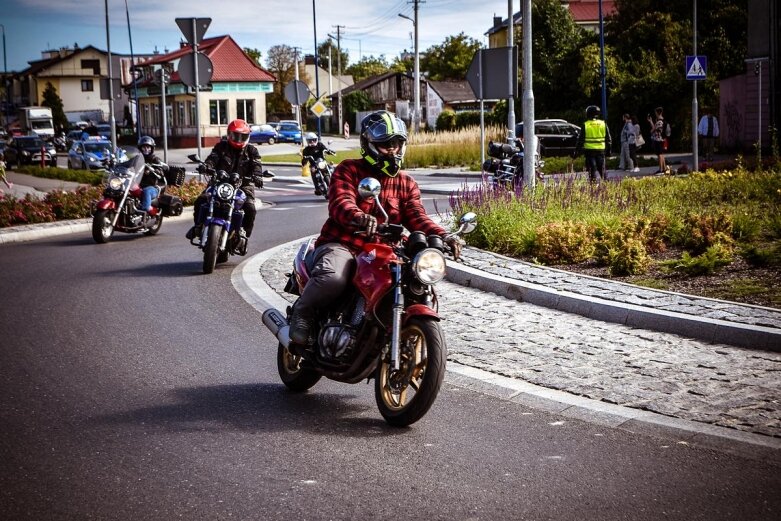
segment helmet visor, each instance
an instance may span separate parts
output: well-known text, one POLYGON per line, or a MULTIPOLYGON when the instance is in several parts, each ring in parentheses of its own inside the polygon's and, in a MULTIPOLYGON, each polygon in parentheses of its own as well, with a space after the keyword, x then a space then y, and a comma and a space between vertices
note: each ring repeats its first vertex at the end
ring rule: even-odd
POLYGON ((374 142, 375 147, 379 150, 383 150, 387 151, 391 149, 401 149, 404 145, 406 141, 403 137, 399 136, 394 136, 384 141, 380 141, 374 142))
POLYGON ((393 138, 398 138, 406 140, 407 132, 404 122, 398 118, 387 114, 370 125, 366 130, 367 137, 370 142, 377 144, 389 141, 393 138))
POLYGON ((249 134, 242 133, 233 131, 234 132, 230 132, 228 136, 230 141, 243 144, 248 142, 250 137, 249 134))

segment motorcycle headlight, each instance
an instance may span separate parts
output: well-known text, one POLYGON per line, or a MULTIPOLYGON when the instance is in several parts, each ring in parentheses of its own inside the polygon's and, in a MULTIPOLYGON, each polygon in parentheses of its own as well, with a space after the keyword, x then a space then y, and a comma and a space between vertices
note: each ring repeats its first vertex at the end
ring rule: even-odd
POLYGON ((90 156, 92 155, 88 156, 87 157, 88 161, 92 163, 95 163, 100 162, 100 159, 94 156, 90 156))
POLYGON ((317 168, 321 170, 325 170, 326 168, 326 162, 323 160, 319 160, 317 164, 317 168))
POLYGON ((217 186, 216 191, 218 198, 224 201, 229 201, 233 199, 235 191, 234 187, 227 183, 222 183, 217 186))
POLYGON ((108 187, 113 190, 121 190, 123 187, 123 180, 117 177, 113 177, 111 178, 110 178, 108 183, 108 187))
POLYGON ((444 254, 438 250, 431 248, 426 248, 416 255, 412 264, 412 270, 416 277, 424 284, 436 284, 444 278, 446 271, 446 264, 444 254))

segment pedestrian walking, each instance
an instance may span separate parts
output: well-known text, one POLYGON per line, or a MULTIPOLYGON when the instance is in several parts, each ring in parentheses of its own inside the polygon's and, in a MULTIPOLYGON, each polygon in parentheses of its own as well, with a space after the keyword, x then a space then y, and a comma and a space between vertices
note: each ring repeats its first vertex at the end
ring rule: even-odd
POLYGON ((632 171, 637 163, 631 158, 630 146, 634 147, 636 144, 636 139, 635 128, 631 121, 631 117, 627 112, 623 116, 623 126, 620 135, 620 142, 621 148, 620 153, 619 170, 628 171, 632 171))
POLYGON ((629 147, 630 157, 633 163, 634 167, 631 171, 636 173, 639 172, 639 165, 637 151, 641 146, 645 144, 636 115, 632 114, 631 117, 631 123, 634 136, 634 143, 630 143, 629 147))
POLYGON ((653 119, 650 113, 647 116, 647 120, 650 124, 651 138, 654 153, 658 155, 658 168, 657 175, 662 175, 669 172, 665 159, 664 152, 665 154, 666 128, 662 107, 656 107, 653 119))
POLYGON ((710 161, 713 157, 715 143, 719 135, 719 129, 718 120, 706 106, 703 110, 704 113, 698 125, 698 134, 701 138, 703 149, 704 158, 710 161))
POLYGON ((583 150, 590 183, 596 183, 606 179, 605 157, 610 151, 612 141, 609 130, 605 122, 601 117, 601 110, 596 105, 590 105, 586 110, 586 120, 580 130, 575 152, 573 154, 574 158, 583 150))

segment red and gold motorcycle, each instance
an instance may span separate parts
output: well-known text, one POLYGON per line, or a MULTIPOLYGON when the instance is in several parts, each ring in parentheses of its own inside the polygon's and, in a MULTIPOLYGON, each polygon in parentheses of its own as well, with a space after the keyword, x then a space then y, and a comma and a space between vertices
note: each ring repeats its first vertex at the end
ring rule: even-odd
MULTIPOLYGON (((374 377, 376 402, 382 417, 393 426, 407 426, 422 418, 434 402, 444 377, 447 352, 445 338, 440 325, 435 285, 444 278, 446 270, 445 254, 451 251, 442 238, 417 232, 405 235, 402 225, 380 224, 376 234, 380 242, 367 243, 356 257, 356 269, 349 288, 327 309, 318 309, 311 344, 303 346, 290 341, 289 328, 292 306, 288 307, 286 315, 274 308, 264 311, 263 322, 279 341, 277 357, 278 371, 283 382, 290 390, 301 392, 313 387, 322 377, 345 383, 355 383, 374 377)), ((308 281, 314 247, 314 238, 302 244, 295 258, 285 291, 299 296, 308 281)), ((379 202, 380 184, 376 179, 366 178, 359 184, 359 195, 364 198, 373 197, 384 214, 379 202)), ((476 228, 476 214, 468 213, 461 218, 459 228, 453 235, 468 233, 476 228)))

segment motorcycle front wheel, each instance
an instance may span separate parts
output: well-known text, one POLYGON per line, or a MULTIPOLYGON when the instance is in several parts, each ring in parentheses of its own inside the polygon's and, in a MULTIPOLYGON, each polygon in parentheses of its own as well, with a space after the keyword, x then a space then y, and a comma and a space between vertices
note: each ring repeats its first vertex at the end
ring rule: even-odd
POLYGON ((443 334, 438 321, 428 318, 417 317, 410 319, 400 332, 400 370, 396 372, 392 370, 389 356, 382 360, 377 370, 375 381, 375 396, 377 405, 382 416, 392 426, 408 426, 422 418, 430 408, 436 398, 444 378, 447 350, 443 334))
POLYGON ((221 234, 223 229, 219 224, 211 224, 208 230, 207 242, 204 250, 203 271, 206 275, 212 273, 216 264, 221 234))
POLYGON ((308 390, 319 381, 322 375, 314 370, 301 367, 302 362, 302 358, 294 354, 280 343, 278 347, 277 364, 280 377, 285 386, 290 390, 296 392, 302 392, 308 390))
POLYGON ((111 210, 99 210, 94 215, 92 225, 92 236, 96 243, 103 244, 109 242, 113 236, 114 228, 112 224, 114 216, 114 212, 111 210))

